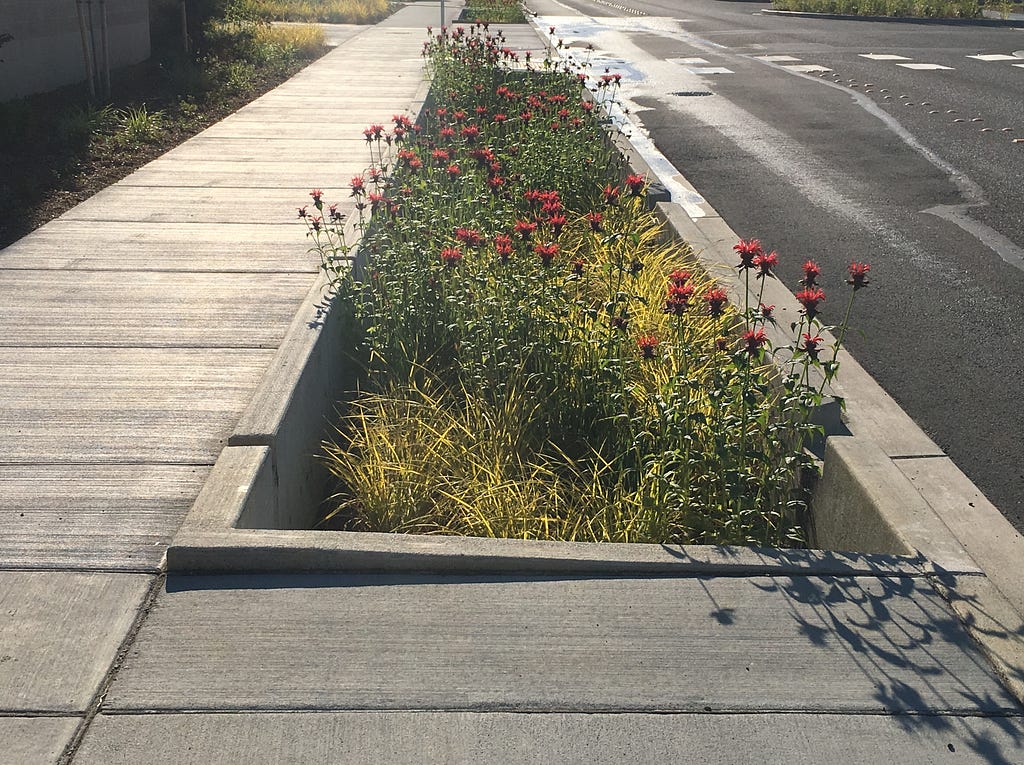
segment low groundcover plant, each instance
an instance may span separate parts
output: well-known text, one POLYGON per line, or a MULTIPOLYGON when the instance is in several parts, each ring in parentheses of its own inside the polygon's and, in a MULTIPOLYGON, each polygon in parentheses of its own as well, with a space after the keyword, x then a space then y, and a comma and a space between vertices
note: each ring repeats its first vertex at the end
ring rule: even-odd
MULTIPOLYGON (((821 337, 819 272, 812 262, 805 265, 804 310, 792 348, 772 350, 765 331, 773 311, 758 300, 733 308, 724 289, 710 281, 685 245, 668 239, 646 201, 646 178, 624 172, 601 127, 594 98, 583 98, 582 82, 598 91, 597 103, 612 97, 620 78, 609 72, 592 82, 574 62, 535 64, 507 49, 500 34, 475 25, 433 33, 426 46, 435 100, 417 125, 401 115, 364 131, 371 169, 351 181, 349 192, 362 230, 359 264, 345 241, 342 203, 329 206, 319 188, 299 211, 334 282, 337 310, 351 310, 357 359, 365 371, 325 456, 340 486, 330 517, 335 526, 356 530, 592 541, 796 545, 802 541, 801 471, 813 468, 802 446, 815 429, 810 417, 836 367, 837 345, 827 350, 821 337)), ((773 274, 778 257, 751 240, 736 245, 749 296, 773 274)), ((850 278, 854 291, 867 283, 867 265, 857 265, 850 278)))

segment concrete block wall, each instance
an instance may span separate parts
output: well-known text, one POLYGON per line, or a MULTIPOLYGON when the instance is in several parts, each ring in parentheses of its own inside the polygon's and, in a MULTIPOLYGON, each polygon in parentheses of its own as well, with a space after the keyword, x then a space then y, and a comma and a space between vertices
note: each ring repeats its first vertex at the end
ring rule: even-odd
MULTIPOLYGON (((0 49, 0 102, 27 95, 48 91, 66 85, 86 81, 87 77, 75 0, 0 0, 0 32, 12 35, 13 39, 0 49)), ((149 0, 105 0, 111 69, 141 62, 150 56, 149 0)), ((87 18, 91 10, 94 25, 96 46, 100 47, 100 28, 101 8, 99 0, 83 1, 82 9, 87 18)))

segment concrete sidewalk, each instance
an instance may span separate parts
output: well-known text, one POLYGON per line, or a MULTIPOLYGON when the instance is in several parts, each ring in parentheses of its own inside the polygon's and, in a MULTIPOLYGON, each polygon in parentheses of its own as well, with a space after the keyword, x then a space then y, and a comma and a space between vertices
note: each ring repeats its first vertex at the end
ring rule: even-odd
MULTIPOLYGON (((0 764, 439 762, 776 762, 1024 762, 1021 711, 919 568, 898 561, 881 574, 579 578, 308 575, 164 578, 163 555, 317 273, 295 213, 314 185, 347 204, 336 191, 368 164, 361 129, 410 107, 421 88, 424 27, 437 19, 437 4, 406 6, 379 26, 338 30, 339 48, 279 88, 0 253, 3 377, 0 440, 0 764)), ((511 47, 537 45, 526 26, 508 31, 511 47)))

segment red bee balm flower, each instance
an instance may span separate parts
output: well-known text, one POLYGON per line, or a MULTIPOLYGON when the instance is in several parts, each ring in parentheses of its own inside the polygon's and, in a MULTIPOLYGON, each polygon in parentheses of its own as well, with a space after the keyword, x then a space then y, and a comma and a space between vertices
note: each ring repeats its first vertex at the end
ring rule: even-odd
POLYGON ((468 246, 475 247, 481 246, 484 242, 484 238, 477 230, 468 228, 461 227, 456 229, 456 238, 468 246))
POLYGON ((739 256, 740 260, 739 269, 749 269, 755 267, 755 259, 764 253, 760 242, 756 239, 746 240, 741 239, 733 248, 739 256))
POLYGON ((672 285, 680 286, 687 283, 691 279, 692 275, 689 271, 677 269, 671 272, 668 277, 669 281, 672 285))
POLYGON ((356 176, 351 179, 350 184, 352 196, 358 196, 363 194, 365 190, 365 183, 362 176, 356 176))
POLYGON ((754 264, 759 270, 758 277, 771 276, 775 267, 778 265, 778 257, 777 252, 773 251, 768 253, 762 253, 754 258, 754 264))
POLYGON ((536 231, 537 223, 521 220, 515 222, 514 229, 515 233, 519 234, 523 240, 527 240, 536 231))
POLYGON ((807 287, 815 286, 820 275, 820 269, 816 261, 808 260, 802 266, 804 277, 801 283, 807 287))
POLYGON ((605 202, 610 205, 614 205, 617 203, 620 193, 620 188, 617 186, 612 187, 609 183, 603 190, 605 202))
POLYGON ((625 184, 629 187, 630 193, 635 196, 640 195, 643 191, 645 184, 645 180, 642 175, 634 174, 629 174, 625 180, 625 184))
POLYGON ((458 248, 452 247, 446 247, 441 252, 440 256, 443 263, 448 267, 453 268, 459 264, 463 258, 463 253, 458 248))
POLYGON ((819 336, 812 336, 808 333, 803 333, 801 341, 798 345, 797 350, 798 352, 807 354, 811 359, 816 361, 822 349, 821 344, 824 340, 819 336))
POLYGON ((666 300, 663 310, 664 313, 680 316, 684 314, 689 306, 689 302, 694 292, 694 285, 683 282, 679 283, 674 282, 670 282, 666 300))
POLYGON ((763 346, 768 342, 767 335, 762 328, 747 330, 742 337, 744 344, 744 350, 751 356, 758 354, 763 346))
POLYGON ((565 215, 557 214, 551 216, 548 221, 552 229, 553 235, 557 238, 560 234, 562 229, 566 223, 565 215))
POLYGON ((655 359, 656 351, 660 343, 659 339, 653 335, 642 335, 637 340, 637 344, 643 358, 648 359, 655 359))
POLYGON ((321 189, 317 188, 312 190, 309 194, 313 200, 315 204, 319 207, 321 205, 323 193, 321 189))
POLYGON ((540 258, 543 264, 547 267, 558 253, 559 249, 557 244, 551 243, 546 244, 538 244, 534 246, 534 251, 540 258))
POLYGON ((702 298, 708 303, 709 313, 712 317, 718 317, 722 315, 724 311, 724 307, 728 300, 727 294, 725 290, 720 288, 710 288, 702 298))
POLYGON ((866 263, 861 263, 853 262, 848 268, 849 278, 846 282, 851 285, 855 291, 869 284, 868 273, 870 269, 870 265, 866 263))
POLYGON ((585 217, 589 224, 593 232, 599 232, 603 231, 602 214, 597 212, 590 212, 585 217))
POLYGON ((825 300, 825 294, 819 287, 811 287, 798 292, 795 296, 796 300, 801 303, 808 319, 813 319, 818 313, 818 307, 819 303, 825 300))

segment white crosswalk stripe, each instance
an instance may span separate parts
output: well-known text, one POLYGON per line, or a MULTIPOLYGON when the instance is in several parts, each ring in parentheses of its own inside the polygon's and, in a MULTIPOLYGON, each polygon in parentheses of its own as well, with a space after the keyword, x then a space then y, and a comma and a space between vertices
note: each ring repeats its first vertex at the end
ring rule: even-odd
POLYGON ((792 64, 788 65, 781 65, 786 69, 792 71, 801 73, 822 72, 828 72, 833 70, 819 65, 809 64, 792 64))
POLYGON ((897 63, 898 66, 913 70, 952 70, 952 67, 937 64, 921 63, 897 63))
POLYGON ((1011 61, 1018 60, 1016 56, 1005 54, 981 54, 977 55, 969 55, 966 57, 988 62, 997 61, 1011 61))
POLYGON ((700 75, 723 74, 734 74, 733 70, 723 67, 692 67, 694 68, 688 68, 689 73, 700 75))
POLYGON ((776 63, 779 62, 798 62, 802 59, 786 55, 766 55, 762 56, 755 56, 758 60, 776 63))
POLYGON ((910 61, 910 58, 903 56, 891 54, 878 54, 870 53, 868 54, 857 54, 861 57, 878 61, 910 61))

